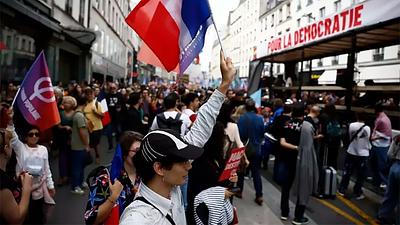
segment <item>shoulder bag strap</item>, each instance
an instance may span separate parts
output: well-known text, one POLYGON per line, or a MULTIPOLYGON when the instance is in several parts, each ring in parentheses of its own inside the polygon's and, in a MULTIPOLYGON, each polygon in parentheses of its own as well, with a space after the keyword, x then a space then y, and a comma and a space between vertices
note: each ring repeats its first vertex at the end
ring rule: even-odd
MULTIPOLYGON (((160 209, 155 206, 155 205, 150 202, 145 198, 141 196, 138 197, 134 200, 138 200, 150 205, 154 208, 158 210, 161 214, 163 214, 160 209)), ((169 221, 171 225, 176 225, 170 214, 167 214, 166 217, 168 221, 169 221)))
POLYGON ((349 145, 352 143, 357 136, 363 129, 366 125, 367 124, 365 124, 361 126, 352 137, 349 142, 349 145))

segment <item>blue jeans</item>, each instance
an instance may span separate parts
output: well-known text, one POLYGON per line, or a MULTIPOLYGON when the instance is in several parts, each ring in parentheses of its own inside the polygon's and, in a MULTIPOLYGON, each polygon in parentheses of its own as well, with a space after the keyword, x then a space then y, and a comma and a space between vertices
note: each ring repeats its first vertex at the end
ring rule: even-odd
POLYGON ((74 150, 70 151, 73 153, 71 154, 72 160, 72 166, 71 170, 72 180, 71 185, 72 189, 77 188, 75 187, 80 187, 84 180, 84 166, 85 159, 87 156, 87 154, 85 150, 74 150))
POLYGON ((347 189, 353 170, 355 170, 357 175, 357 178, 353 191, 356 196, 358 196, 362 194, 362 186, 366 176, 367 168, 368 157, 366 156, 358 156, 347 153, 346 154, 345 163, 344 167, 343 176, 340 185, 339 190, 341 193, 345 193, 347 189))
POLYGON ((372 145, 371 152, 371 163, 373 175, 374 183, 377 185, 383 184, 387 184, 387 154, 389 147, 377 147, 372 145))
POLYGON ((261 197, 263 196, 262 189, 262 184, 260 171, 261 167, 262 157, 258 154, 254 154, 249 158, 250 164, 250 168, 253 180, 254 187, 256 192, 256 197, 261 197))
POLYGON ((398 160, 391 166, 389 174, 387 189, 383 199, 383 201, 378 213, 378 217, 385 218, 385 219, 389 218, 396 206, 397 206, 397 211, 399 212, 395 213, 397 222, 398 225, 400 222, 400 161, 398 160))

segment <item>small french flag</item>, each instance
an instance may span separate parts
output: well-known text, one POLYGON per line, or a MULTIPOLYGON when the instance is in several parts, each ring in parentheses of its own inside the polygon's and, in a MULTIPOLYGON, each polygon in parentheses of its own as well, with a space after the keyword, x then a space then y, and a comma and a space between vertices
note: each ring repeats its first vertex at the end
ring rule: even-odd
POLYGON ((169 72, 174 71, 182 74, 198 55, 204 46, 205 35, 208 27, 213 22, 209 4, 207 0, 141 0, 128 16, 125 20, 130 27, 132 27, 144 42, 141 47, 138 57, 147 63, 162 67, 169 72))
POLYGON ((102 112, 104 113, 104 117, 102 118, 102 122, 103 126, 104 126, 108 125, 111 121, 111 118, 108 111, 108 108, 105 96, 105 93, 103 89, 102 88, 97 98, 97 101, 101 104, 102 112))

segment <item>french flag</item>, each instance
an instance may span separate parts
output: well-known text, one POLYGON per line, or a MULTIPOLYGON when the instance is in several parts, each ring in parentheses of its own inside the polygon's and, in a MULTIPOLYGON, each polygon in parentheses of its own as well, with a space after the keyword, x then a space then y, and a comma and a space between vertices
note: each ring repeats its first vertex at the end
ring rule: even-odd
POLYGON ((198 55, 204 46, 205 35, 208 27, 213 22, 211 12, 208 0, 141 0, 126 18, 127 24, 132 27, 144 42, 139 53, 138 58, 147 63, 162 67, 169 72, 172 71, 182 74, 198 55))
POLYGON ((111 118, 108 111, 108 108, 105 96, 105 93, 103 89, 102 88, 96 100, 101 104, 102 112, 104 113, 104 117, 102 119, 102 125, 104 126, 108 125, 111 121, 111 118))

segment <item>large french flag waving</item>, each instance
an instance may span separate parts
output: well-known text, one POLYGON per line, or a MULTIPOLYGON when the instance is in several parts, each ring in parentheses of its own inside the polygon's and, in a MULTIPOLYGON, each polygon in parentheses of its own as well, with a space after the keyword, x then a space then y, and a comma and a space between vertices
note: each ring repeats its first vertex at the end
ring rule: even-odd
POLYGON ((147 63, 155 65, 161 64, 168 72, 175 71, 182 74, 198 55, 204 46, 205 35, 208 27, 212 22, 211 12, 208 0, 141 0, 128 16, 126 19, 127 24, 132 27, 145 43, 142 47, 144 51, 148 51, 152 56, 147 58, 147 63))

